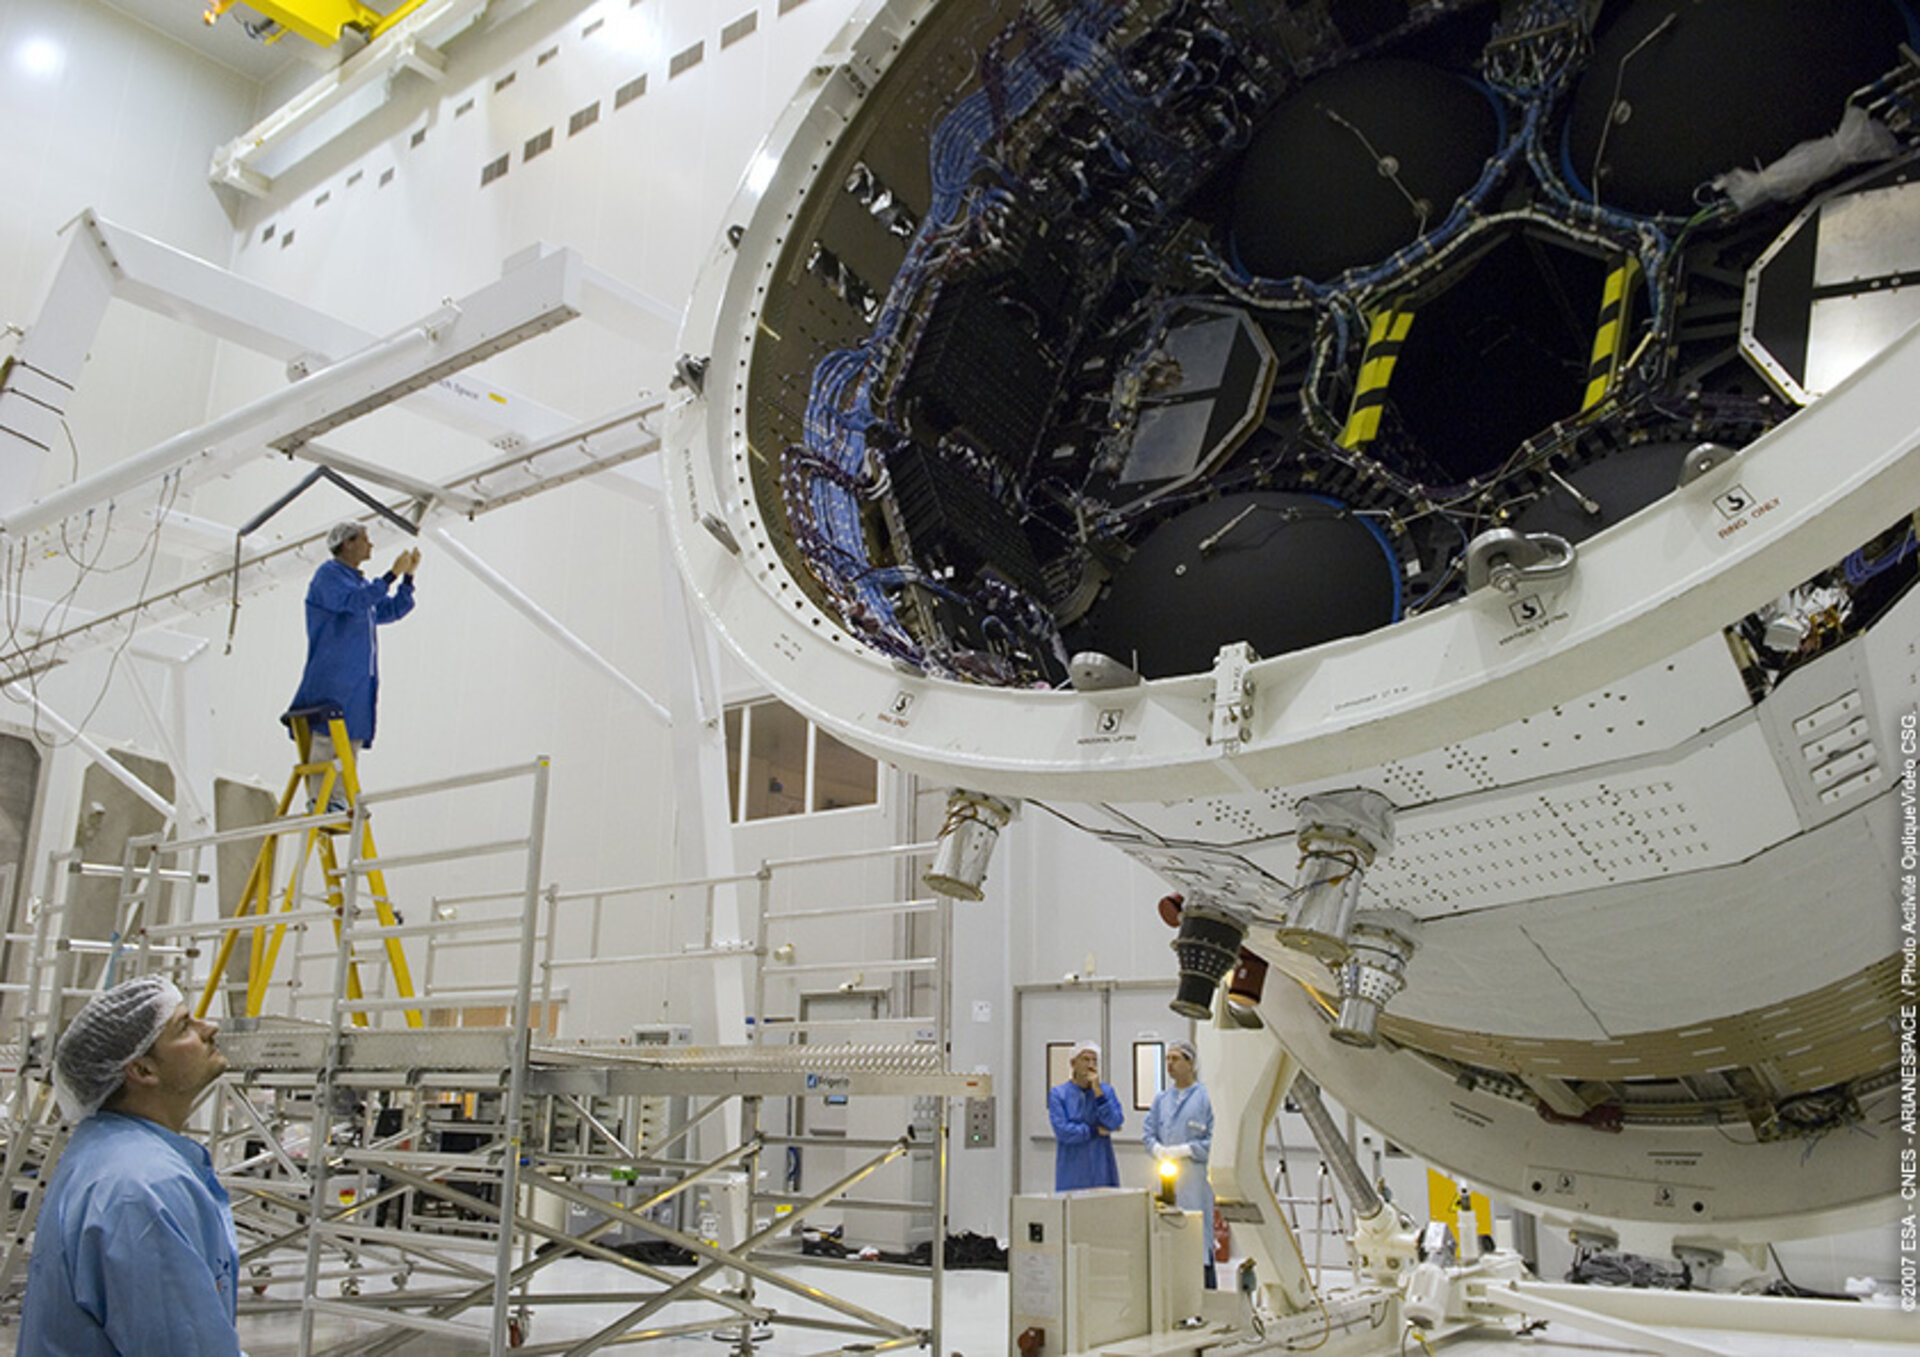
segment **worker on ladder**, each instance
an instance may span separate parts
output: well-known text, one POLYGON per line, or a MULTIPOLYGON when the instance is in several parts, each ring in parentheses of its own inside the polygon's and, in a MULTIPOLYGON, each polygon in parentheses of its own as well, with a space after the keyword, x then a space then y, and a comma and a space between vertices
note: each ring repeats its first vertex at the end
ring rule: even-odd
MULTIPOLYGON (((282 721, 292 729, 295 715, 307 715, 318 709, 339 708, 354 757, 374 741, 379 681, 377 627, 405 618, 414 608, 414 575, 421 557, 417 548, 402 551, 384 576, 368 581, 360 571, 374 549, 364 524, 350 521, 336 524, 327 535, 331 556, 314 573, 305 600, 308 653, 300 685, 282 721)), ((313 722, 311 759, 328 762, 337 758, 327 721, 313 722)), ((346 809, 341 783, 337 782, 328 810, 346 809)), ((309 789, 317 796, 319 777, 309 778, 309 789)))
MULTIPOLYGON (((295 910, 306 865, 317 855, 325 881, 325 899, 334 912, 343 913, 353 890, 348 873, 363 874, 379 928, 392 930, 402 923, 378 866, 371 827, 359 807, 358 752, 372 744, 378 692, 377 627, 407 617, 414 605, 414 575, 420 555, 417 549, 402 550, 387 574, 369 582, 359 570, 373 550, 364 525, 344 521, 328 532, 331 558, 315 571, 306 598, 308 656, 299 689, 282 719, 295 742, 299 755, 275 810, 276 821, 290 817, 301 779, 306 781, 311 809, 324 796, 327 821, 305 824, 284 885, 282 913, 295 910), (347 832, 352 834, 344 864, 331 839, 347 832), (355 811, 351 824, 343 823, 347 811, 355 811)), ((235 1011, 253 1019, 261 1016, 287 924, 273 921, 279 834, 263 837, 236 912, 260 917, 250 936, 245 998, 230 996, 235 1011)), ((225 931, 194 1011, 199 1018, 210 1012, 241 934, 225 931)), ((413 998, 415 991, 400 938, 387 935, 383 943, 397 998, 413 998)), ((363 998, 357 957, 346 968, 346 997, 363 998)), ((422 1026, 420 1009, 405 1009, 408 1027, 422 1026)), ((366 1010, 350 1010, 355 1025, 368 1025, 366 1010)), ((341 938, 342 924, 335 918, 334 937, 341 938)))

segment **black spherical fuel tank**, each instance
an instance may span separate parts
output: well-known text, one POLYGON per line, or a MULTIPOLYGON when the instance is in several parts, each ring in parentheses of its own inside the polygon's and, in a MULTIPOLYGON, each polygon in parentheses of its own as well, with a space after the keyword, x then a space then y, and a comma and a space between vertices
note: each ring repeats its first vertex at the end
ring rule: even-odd
POLYGON ((1898 66, 1907 25, 1892 0, 1632 0, 1596 37, 1594 54, 1574 93, 1564 139, 1563 167, 1570 180, 1608 205, 1643 213, 1686 214, 1696 209, 1695 190, 1730 169, 1763 167, 1803 141, 1832 133, 1844 111, 1849 94, 1898 66))
POLYGON ((1311 80, 1280 103, 1248 147, 1234 184, 1233 240, 1241 263, 1258 276, 1327 278, 1353 267, 1381 261, 1445 219, 1458 197, 1474 183, 1497 146, 1498 118, 1487 98, 1465 80, 1415 61, 1375 60, 1341 68, 1311 80))
POLYGON ((1116 578, 1091 622, 1094 647, 1154 678, 1206 671, 1222 646, 1244 640, 1266 658, 1371 630, 1395 621, 1399 604, 1396 564, 1377 532, 1336 502, 1309 495, 1269 491, 1227 495, 1181 512, 1151 532, 1116 578))

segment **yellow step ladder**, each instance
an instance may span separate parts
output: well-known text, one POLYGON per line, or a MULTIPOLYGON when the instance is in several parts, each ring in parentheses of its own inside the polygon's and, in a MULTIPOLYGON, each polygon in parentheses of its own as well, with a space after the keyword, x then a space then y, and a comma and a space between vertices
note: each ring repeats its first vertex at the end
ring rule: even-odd
MULTIPOLYGON (((353 813, 362 795, 353 751, 338 707, 320 707, 287 714, 299 755, 277 804, 275 821, 311 817, 315 812, 296 813, 292 809, 304 784, 316 780, 312 803, 316 808, 333 806, 337 792, 344 803, 343 819, 305 827, 299 849, 281 893, 281 913, 294 911, 309 864, 318 856, 337 944, 340 936, 348 869, 364 873, 381 929, 399 926, 381 870, 369 821, 353 813), (325 719, 334 752, 332 759, 314 759, 312 720, 325 719), (357 824, 359 839, 357 856, 349 850, 347 867, 342 866, 335 840, 352 834, 357 824)), ((250 956, 244 1017, 260 1016, 288 924, 272 922, 281 832, 271 832, 263 839, 236 911, 237 917, 258 916, 261 922, 249 932, 250 956)), ((194 1013, 207 1016, 243 929, 231 929, 224 934, 194 1013)), ((399 938, 387 937, 382 942, 398 999, 415 998, 411 973, 399 938)), ((350 1001, 364 998, 357 960, 349 960, 347 993, 350 1001)), ((408 1008, 404 1014, 408 1027, 422 1027, 421 1012, 408 1008)), ((365 1010, 351 1013, 356 1026, 369 1025, 365 1010)))

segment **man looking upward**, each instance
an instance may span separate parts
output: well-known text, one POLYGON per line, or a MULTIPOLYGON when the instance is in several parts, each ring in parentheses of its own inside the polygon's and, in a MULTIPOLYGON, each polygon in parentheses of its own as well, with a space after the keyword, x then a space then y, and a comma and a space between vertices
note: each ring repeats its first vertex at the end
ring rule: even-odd
POLYGON ((17 1352, 75 1357, 242 1357, 235 1329, 238 1253, 230 1205, 205 1148, 183 1134, 193 1105, 228 1064, 215 1044, 216 1024, 195 1018, 172 982, 149 975, 95 995, 67 1027, 54 1056, 55 1087, 64 1115, 79 1122, 59 1161, 37 1222, 17 1352))

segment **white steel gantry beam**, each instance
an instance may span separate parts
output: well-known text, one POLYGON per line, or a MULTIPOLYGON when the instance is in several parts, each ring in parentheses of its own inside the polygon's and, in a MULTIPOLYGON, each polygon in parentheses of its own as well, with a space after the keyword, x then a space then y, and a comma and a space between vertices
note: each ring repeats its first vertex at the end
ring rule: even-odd
POLYGON ((365 89, 389 87, 401 71, 411 71, 435 82, 441 78, 446 60, 437 47, 485 13, 489 0, 428 0, 364 48, 321 77, 281 107, 215 152, 208 170, 209 182, 258 198, 269 195, 274 181, 261 164, 274 159, 282 169, 298 162, 317 145, 300 146, 297 135, 365 89))
POLYGON ((442 527, 436 526, 428 529, 428 535, 447 552, 448 556, 551 639, 640 702, 664 726, 673 726, 672 714, 667 707, 515 585, 442 527))
POLYGON ((0 530, 16 539, 142 484, 178 473, 186 484, 220 474, 265 446, 294 453, 311 439, 433 384, 440 378, 580 316, 583 263, 576 251, 559 250, 527 260, 497 281, 417 323, 205 425, 166 440, 111 467, 0 516, 0 530))
MULTIPOLYGON (((642 398, 584 422, 454 373, 582 314, 644 344, 676 315, 656 300, 586 263, 576 251, 537 244, 506 259, 500 280, 383 339, 88 212, 75 219, 47 303, 14 362, 0 369, 0 546, 29 580, 68 561, 87 571, 65 539, 101 531, 96 510, 144 490, 153 495, 151 548, 186 558, 186 574, 153 594, 89 599, 90 607, 37 605, 20 589, 0 666, 0 680, 98 760, 105 757, 29 691, 32 677, 99 647, 134 642, 144 651, 158 624, 184 615, 237 607, 244 596, 309 572, 325 554, 321 532, 247 551, 241 533, 174 508, 177 491, 273 449, 396 495, 382 507, 433 532, 454 515, 470 518, 577 479, 626 464, 657 450, 660 401, 642 398), (116 300, 127 301, 286 363, 291 384, 28 504, 107 308, 116 300), (444 484, 321 445, 326 432, 416 393, 412 409, 488 439, 494 454, 444 484)), ((664 723, 672 724, 666 707, 531 599, 450 538, 449 552, 550 636, 619 685, 664 723)), ((181 749, 169 745, 168 713, 145 691, 133 693, 174 764, 181 749)), ((149 793, 141 797, 172 818, 177 811, 149 793)))
MULTIPOLYGON (((233 564, 202 570, 161 592, 93 613, 61 609, 58 624, 50 607, 22 621, 19 630, 35 639, 18 641, 0 657, 0 683, 13 681, 94 648, 117 644, 133 630, 147 635, 160 623, 225 607, 279 583, 308 574, 325 556, 324 530, 241 555, 237 583, 233 564)), ((534 445, 492 458, 446 484, 441 500, 447 511, 477 516, 588 475, 618 467, 656 451, 661 443, 654 424, 663 408, 658 401, 639 401, 534 445)), ((588 662, 611 669, 610 663, 596 656, 588 662)))
MULTIPOLYGON (((291 379, 305 376, 369 348, 381 338, 176 248, 101 218, 89 208, 62 229, 68 241, 36 321, 26 332, 14 361, 0 375, 0 512, 15 509, 27 502, 45 455, 53 448, 107 307, 115 300, 128 302, 285 363, 291 379)), ((554 437, 573 423, 571 418, 524 396, 488 385, 483 391, 449 371, 422 387, 409 408, 504 447, 554 437)), ((596 298, 621 296, 598 271, 581 268, 578 286, 596 298)), ((546 256, 535 252, 509 260, 503 275, 546 256)))

